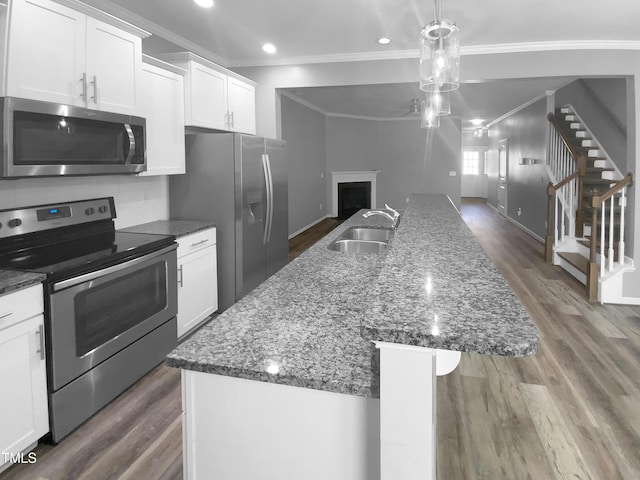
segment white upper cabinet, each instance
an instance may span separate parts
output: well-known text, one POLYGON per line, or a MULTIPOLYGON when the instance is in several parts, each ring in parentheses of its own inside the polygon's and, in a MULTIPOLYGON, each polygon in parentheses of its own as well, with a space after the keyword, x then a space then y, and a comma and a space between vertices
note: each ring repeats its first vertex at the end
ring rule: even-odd
POLYGON ((251 84, 233 77, 228 77, 228 94, 227 96, 228 100, 229 118, 230 130, 237 132, 256 134, 255 99, 255 86, 251 84))
POLYGON ((255 83, 215 64, 188 52, 177 53, 157 55, 161 59, 178 66, 186 71, 185 84, 185 124, 191 126, 243 133, 256 134, 255 95, 255 83))
POLYGON ((59 3, 49 0, 13 0, 9 7, 6 55, 6 95, 78 106, 113 112, 137 115, 140 101, 139 92, 142 67, 141 39, 146 33, 128 24, 119 21, 87 6, 69 0, 59 3), (116 26, 91 16, 87 12, 113 20, 116 26))
POLYGON ((141 108, 141 113, 146 119, 146 140, 147 170, 140 175, 156 175, 179 174, 185 173, 184 98, 184 72, 172 65, 165 64, 150 57, 145 57, 143 65, 141 108))

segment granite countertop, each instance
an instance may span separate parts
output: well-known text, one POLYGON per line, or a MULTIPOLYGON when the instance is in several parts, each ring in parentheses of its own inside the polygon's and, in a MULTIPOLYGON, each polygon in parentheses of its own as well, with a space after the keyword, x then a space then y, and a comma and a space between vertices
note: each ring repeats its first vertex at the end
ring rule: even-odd
POLYGON ((0 270, 0 295, 1 295, 33 285, 43 282, 46 278, 45 274, 26 272, 7 270, 0 270))
POLYGON ((536 353, 538 342, 537 331, 526 312, 445 195, 412 195, 410 203, 387 250, 380 254, 346 254, 326 249, 327 245, 349 227, 355 225, 388 226, 389 220, 381 216, 363 217, 360 211, 168 354, 167 364, 174 367, 269 382, 364 396, 378 396, 377 352, 372 339, 487 354, 522 356, 536 353))
POLYGON ((363 336, 375 340, 491 355, 512 356, 526 356, 536 353, 538 345, 537 330, 526 311, 462 218, 445 195, 412 195, 411 208, 407 211, 395 236, 394 248, 389 251, 380 275, 370 288, 370 301, 364 315, 363 336))
POLYGON ((200 231, 215 227, 217 225, 213 222, 207 221, 181 220, 161 220, 137 225, 121 229, 120 231, 136 233, 143 233, 167 235, 173 235, 177 238, 183 237, 200 231))

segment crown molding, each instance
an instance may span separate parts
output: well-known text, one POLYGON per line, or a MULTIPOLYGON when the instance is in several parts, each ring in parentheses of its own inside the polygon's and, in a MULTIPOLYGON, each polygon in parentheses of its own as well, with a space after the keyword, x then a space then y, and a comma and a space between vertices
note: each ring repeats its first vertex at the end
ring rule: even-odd
MULTIPOLYGON (((578 40, 570 41, 524 42, 520 43, 494 44, 467 46, 460 46, 460 55, 478 55, 533 52, 546 51, 597 50, 640 50, 640 41, 608 40, 578 40)), ((401 50, 336 54, 308 56, 269 58, 257 58, 242 60, 230 61, 228 67, 245 67, 278 66, 301 64, 350 62, 368 61, 394 60, 419 58, 419 49, 410 49, 408 50, 401 50)))
POLYGON ((328 112, 321 108, 311 103, 292 93, 284 90, 280 90, 280 94, 304 106, 321 114, 327 116, 328 112))
POLYGON ((542 99, 545 99, 547 96, 547 94, 543 92, 530 100, 524 103, 510 111, 501 116, 486 124, 486 128, 492 127, 494 125, 500 122, 524 109, 542 99))

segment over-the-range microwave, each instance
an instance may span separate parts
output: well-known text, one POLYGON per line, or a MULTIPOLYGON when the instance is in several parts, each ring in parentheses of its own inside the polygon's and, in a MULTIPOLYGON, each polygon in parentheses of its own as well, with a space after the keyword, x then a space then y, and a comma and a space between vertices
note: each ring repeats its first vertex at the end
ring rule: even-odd
POLYGON ((1 103, 0 132, 2 144, 2 178, 45 176, 131 174, 146 171, 145 129, 146 123, 144 118, 92 110, 80 107, 3 96, 1 103))

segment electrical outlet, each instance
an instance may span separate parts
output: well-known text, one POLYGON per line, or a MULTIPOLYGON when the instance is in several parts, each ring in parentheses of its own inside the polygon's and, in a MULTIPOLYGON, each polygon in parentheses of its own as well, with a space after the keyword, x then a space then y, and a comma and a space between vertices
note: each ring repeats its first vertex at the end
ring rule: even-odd
POLYGON ((323 205, 321 202, 319 208, 321 210, 323 209, 323 205))
POLYGON ((517 211, 517 215, 520 216, 521 216, 522 212, 522 209, 519 207, 517 211))
POLYGON ((449 171, 449 176, 451 177, 455 177, 457 173, 455 172, 457 171, 449 171))
POLYGON ((325 178, 324 177, 324 172, 321 172, 321 179, 325 178))
POLYGON ((409 203, 409 197, 406 197, 405 199, 405 203, 409 203))

